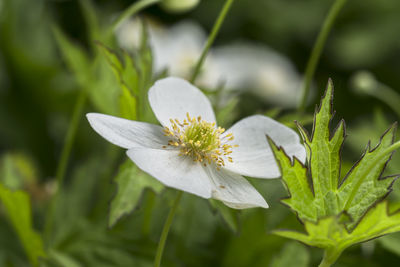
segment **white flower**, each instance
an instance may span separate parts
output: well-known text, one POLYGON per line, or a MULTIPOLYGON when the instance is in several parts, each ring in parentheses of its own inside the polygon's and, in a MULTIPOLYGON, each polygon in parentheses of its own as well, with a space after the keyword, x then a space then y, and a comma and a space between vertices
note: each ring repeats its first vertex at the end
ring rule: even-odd
MULTIPOLYGON (((190 21, 185 21, 168 28, 163 27, 149 20, 148 25, 149 39, 153 54, 153 67, 157 73, 168 69, 170 75, 185 78, 189 78, 192 72, 197 60, 200 56, 207 37, 202 28, 197 24, 190 21)), ((123 48, 130 50, 138 48, 141 41, 141 24, 138 18, 124 23, 117 32, 117 37, 118 41, 123 48)), ((206 58, 205 67, 206 68, 209 60, 206 58)))
POLYGON ((112 143, 121 147, 128 149, 127 154, 137 166, 167 186, 188 192, 204 198, 214 198, 222 201, 228 206, 233 208, 268 207, 264 199, 256 190, 242 175, 261 178, 275 178, 281 175, 265 136, 270 136, 277 144, 283 147, 288 155, 295 156, 301 161, 305 161, 305 148, 300 144, 298 135, 291 129, 265 116, 256 115, 244 119, 238 122, 226 131, 216 125, 216 119, 210 103, 206 96, 198 89, 183 79, 171 77, 156 82, 150 89, 148 95, 149 101, 154 113, 163 127, 143 122, 133 121, 102 114, 92 113, 87 114, 87 118, 95 131, 112 143))
POLYGON ((217 86, 219 82, 223 81, 226 89, 231 90, 241 90, 248 88, 263 101, 287 107, 292 107, 296 105, 300 96, 301 82, 301 78, 294 66, 287 58, 266 46, 248 43, 237 43, 218 47, 213 49, 212 60, 207 69, 203 72, 203 80, 206 81, 205 86, 212 88, 217 86))
MULTIPOLYGON (((197 81, 200 86, 210 89, 218 88, 222 83, 227 90, 242 91, 250 89, 252 93, 258 96, 262 101, 273 104, 277 104, 284 107, 293 107, 297 105, 299 99, 302 79, 292 62, 283 55, 264 45, 240 42, 240 43, 214 47, 210 50, 197 81)), ((203 29, 196 23, 191 21, 184 21, 170 27, 166 28, 149 20, 149 38, 154 57, 154 68, 157 73, 167 69, 170 75, 189 79, 197 60, 201 55, 207 36, 203 29)), ((117 38, 122 48, 131 49, 139 47, 141 35, 140 21, 136 19, 123 24, 117 34, 117 38)))

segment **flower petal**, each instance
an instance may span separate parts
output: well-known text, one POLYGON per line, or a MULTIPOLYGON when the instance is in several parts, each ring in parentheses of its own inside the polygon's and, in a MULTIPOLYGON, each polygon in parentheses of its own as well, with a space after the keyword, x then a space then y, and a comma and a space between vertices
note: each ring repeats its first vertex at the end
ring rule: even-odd
POLYGON ((209 178, 203 169, 202 165, 197 162, 195 162, 189 157, 179 156, 179 151, 177 150, 151 149, 147 148, 134 148, 127 151, 127 154, 136 165, 141 169, 157 179, 167 186, 171 187, 191 193, 204 198, 210 198, 212 186, 209 178))
POLYGON ((205 167, 205 168, 211 179, 213 181, 214 187, 212 190, 212 197, 219 200, 223 201, 226 205, 232 208, 238 209, 242 209, 255 207, 259 207, 268 208, 268 205, 264 199, 260 194, 245 178, 240 175, 234 173, 224 169, 217 170, 216 168, 212 166, 205 167))
POLYGON ((128 149, 137 147, 160 148, 168 143, 168 139, 163 133, 163 128, 157 125, 124 119, 108 115, 96 113, 88 113, 86 116, 93 129, 104 138, 115 145, 128 149))
POLYGON ((182 79, 174 77, 170 77, 158 81, 151 87, 148 93, 149 101, 154 113, 159 121, 164 126, 170 126, 170 119, 177 119, 181 121, 186 118, 187 112, 192 117, 196 117, 201 116, 204 121, 211 122, 215 122, 215 116, 210 102, 206 96, 197 88, 192 85, 188 82, 182 79))
POLYGON ((295 131, 272 119, 265 116, 255 115, 246 118, 238 122, 223 134, 225 135, 232 133, 234 137, 232 143, 240 146, 233 149, 231 156, 234 163, 226 162, 225 168, 234 172, 251 177, 264 178, 276 178, 280 176, 280 171, 275 160, 275 158, 266 138, 267 135, 279 146, 283 147, 286 153, 290 156, 296 156, 301 162, 305 161, 306 156, 305 147, 299 142, 299 137, 295 131))

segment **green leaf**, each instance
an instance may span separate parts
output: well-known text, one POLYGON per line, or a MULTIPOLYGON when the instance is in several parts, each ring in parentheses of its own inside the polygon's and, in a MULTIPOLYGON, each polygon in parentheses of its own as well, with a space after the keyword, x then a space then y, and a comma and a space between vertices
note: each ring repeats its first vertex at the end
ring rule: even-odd
POLYGON ((332 109, 333 93, 333 85, 329 80, 325 94, 322 98, 320 107, 315 112, 313 129, 311 137, 302 126, 298 127, 306 146, 307 154, 307 169, 297 159, 291 164, 289 157, 282 151, 270 142, 281 169, 283 179, 290 194, 283 202, 296 211, 300 219, 315 222, 319 219, 345 212, 350 218, 347 223, 349 229, 355 226, 370 207, 377 201, 383 198, 389 191, 395 177, 382 178, 382 174, 392 154, 386 152, 388 147, 393 144, 396 129, 395 125, 384 133, 379 144, 372 150, 368 144, 366 151, 358 162, 353 166, 339 185, 341 164, 340 154, 345 135, 345 125, 342 119, 334 132, 330 133, 329 125, 334 113, 332 109))
POLYGON ((334 263, 342 251, 353 244, 361 242, 400 230, 400 213, 389 214, 386 202, 380 202, 390 191, 396 176, 382 177, 385 168, 393 153, 393 146, 396 124, 383 134, 379 143, 374 149, 370 149, 370 142, 359 161, 349 170, 344 179, 340 178, 341 160, 340 155, 345 136, 345 125, 342 119, 331 135, 330 124, 334 113, 332 109, 333 93, 333 85, 329 80, 325 94, 322 98, 320 107, 315 111, 313 129, 311 136, 300 124, 298 127, 306 146, 307 154, 306 168, 294 157, 293 164, 282 148, 276 147, 272 140, 269 140, 282 174, 282 178, 291 196, 282 201, 295 211, 305 226, 307 234, 291 231, 280 231, 274 232, 281 236, 297 240, 309 245, 325 249, 324 263, 334 263))
POLYGON ((40 257, 45 257, 46 255, 44 251, 42 237, 33 229, 32 222, 32 217, 30 205, 30 200, 28 194, 22 191, 13 191, 0 184, 0 199, 5 208, 6 213, 8 216, 19 238, 31 264, 38 267, 40 257))
POLYGON ((394 125, 388 130, 387 130, 381 138, 380 142, 374 149, 370 149, 370 142, 368 145, 365 152, 362 157, 353 167, 346 176, 338 191, 338 196, 340 207, 348 213, 352 219, 352 223, 349 223, 348 227, 352 228, 365 213, 375 202, 383 197, 388 193, 390 188, 396 176, 382 178, 382 174, 386 166, 392 155, 392 153, 386 153, 386 149, 392 145, 394 140, 394 136, 396 131, 396 125, 394 125))
POLYGON ((340 216, 332 216, 319 220, 317 224, 307 221, 305 222, 306 234, 287 230, 279 230, 274 232, 275 234, 302 242, 308 245, 332 250, 341 251, 354 244, 367 241, 384 235, 400 231, 400 211, 390 214, 388 205, 389 204, 385 201, 379 203, 368 211, 355 229, 351 233, 347 230, 344 224, 340 222, 340 216))
POLYGON ((345 127, 343 119, 339 124, 331 136, 329 127, 333 114, 332 104, 333 100, 333 84, 329 79, 327 88, 321 102, 319 109, 315 112, 313 130, 310 137, 303 127, 299 126, 300 132, 306 145, 308 157, 308 164, 311 173, 314 192, 318 209, 318 217, 337 214, 339 211, 338 203, 333 194, 337 189, 340 176, 340 153, 342 145, 344 141, 345 133, 345 127))
POLYGON ((138 83, 138 73, 132 59, 128 53, 123 52, 123 59, 122 61, 116 52, 106 47, 102 44, 97 42, 99 48, 105 56, 118 82, 120 91, 119 101, 120 113, 121 117, 133 120, 137 119, 137 111, 138 83))
POLYGON ((150 189, 157 193, 161 192, 161 190, 165 187, 155 179, 146 174, 140 170, 129 160, 121 165, 119 172, 116 177, 115 181, 117 185, 117 192, 114 198, 111 203, 110 209, 109 226, 111 227, 123 216, 131 212, 138 206, 143 193, 145 189, 150 189))
POLYGON ((307 172, 307 168, 295 158, 293 164, 290 159, 283 150, 278 148, 270 138, 269 142, 281 169, 282 178, 287 189, 289 191, 290 197, 282 200, 282 202, 292 208, 302 220, 317 221, 318 217, 317 211, 319 207, 315 200, 311 187, 308 181, 307 172))

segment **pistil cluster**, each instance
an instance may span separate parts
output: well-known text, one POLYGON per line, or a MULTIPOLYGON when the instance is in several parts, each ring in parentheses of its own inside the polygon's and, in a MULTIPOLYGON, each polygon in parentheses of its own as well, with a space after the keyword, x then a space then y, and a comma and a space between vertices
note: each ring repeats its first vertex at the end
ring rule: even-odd
POLYGON ((236 145, 227 144, 234 139, 234 136, 230 133, 222 137, 221 136, 225 129, 220 127, 216 127, 215 121, 212 123, 204 121, 200 116, 196 118, 191 116, 187 112, 186 117, 182 122, 177 119, 170 119, 171 125, 170 127, 164 127, 164 135, 172 137, 168 142, 168 146, 173 146, 180 149, 180 155, 192 157, 193 161, 201 162, 205 167, 208 164, 215 163, 218 168, 225 166, 225 160, 232 162, 234 161, 230 155, 232 152, 232 148, 239 146, 236 145))

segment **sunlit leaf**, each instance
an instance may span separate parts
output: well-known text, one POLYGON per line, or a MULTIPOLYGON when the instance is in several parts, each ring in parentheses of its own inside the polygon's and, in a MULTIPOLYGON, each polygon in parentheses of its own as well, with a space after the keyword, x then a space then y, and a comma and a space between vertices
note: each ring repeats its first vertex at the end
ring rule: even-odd
POLYGON ((38 266, 40 257, 45 257, 46 255, 44 251, 42 237, 33 229, 32 222, 32 217, 29 196, 24 192, 19 190, 17 191, 13 191, 0 184, 0 199, 13 226, 32 265, 38 266))
POLYGON ((384 235, 400 231, 400 211, 390 214, 387 201, 384 201, 379 203, 368 211, 355 229, 351 233, 347 230, 344 224, 340 222, 340 216, 332 216, 321 219, 316 224, 306 221, 305 223, 306 233, 283 230, 275 231, 275 234, 302 242, 311 246, 335 250, 340 252, 354 244, 367 241, 384 235))

